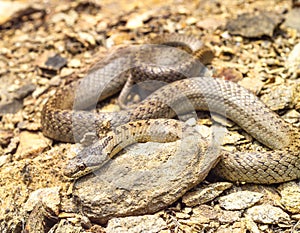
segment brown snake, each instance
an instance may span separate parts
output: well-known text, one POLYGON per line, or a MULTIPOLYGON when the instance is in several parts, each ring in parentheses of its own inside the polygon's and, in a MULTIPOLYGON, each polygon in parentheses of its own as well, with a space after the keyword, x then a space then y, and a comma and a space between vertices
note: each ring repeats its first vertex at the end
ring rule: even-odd
MULTIPOLYGON (((300 139, 299 129, 282 120, 279 116, 266 107, 257 97, 236 83, 208 77, 198 77, 179 80, 186 75, 190 77, 201 72, 193 62, 196 58, 201 60, 201 56, 195 55, 189 60, 180 53, 179 63, 171 59, 168 63, 175 64, 169 71, 167 78, 173 76, 176 81, 160 88, 142 101, 134 108, 111 113, 97 113, 84 110, 84 106, 94 106, 100 100, 104 99, 120 90, 128 77, 128 73, 119 72, 125 68, 132 69, 132 60, 137 57, 135 48, 121 47, 96 65, 80 83, 74 83, 59 89, 55 95, 49 98, 42 111, 42 125, 44 134, 57 140, 72 142, 79 140, 88 132, 94 132, 99 135, 114 130, 94 145, 85 149, 76 157, 70 161, 65 174, 71 177, 79 177, 94 170, 125 146, 131 144, 135 141, 171 141, 180 138, 179 134, 185 127, 173 120, 165 120, 157 118, 171 118, 177 115, 183 115, 194 110, 204 110, 220 114, 230 119, 259 141, 273 150, 264 152, 228 152, 222 151, 220 161, 214 169, 217 174, 229 180, 257 183, 277 183, 300 178, 300 161, 299 157, 300 139), (172 126, 170 130, 160 132, 166 121, 172 126), (181 61, 187 62, 180 66, 181 61), (144 120, 152 118, 157 120, 144 120), (155 127, 149 131, 150 127, 155 127)), ((192 45, 189 52, 201 51, 201 45, 194 49, 192 45)), ((166 71, 155 67, 149 70, 166 71)), ((141 70, 137 69, 132 71, 139 74, 141 70)), ((175 56, 173 50, 166 51, 175 56)), ((172 45, 172 42, 166 41, 166 45, 172 45)), ((150 47, 150 51, 158 49, 150 47)), ((179 44, 184 44, 184 38, 179 44)), ((149 48, 145 47, 147 54, 149 48)))

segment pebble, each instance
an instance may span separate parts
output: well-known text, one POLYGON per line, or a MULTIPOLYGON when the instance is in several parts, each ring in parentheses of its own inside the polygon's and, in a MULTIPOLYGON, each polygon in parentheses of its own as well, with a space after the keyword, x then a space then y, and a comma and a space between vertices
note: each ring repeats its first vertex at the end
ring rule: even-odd
POLYGON ((42 188, 31 192, 28 199, 24 205, 24 209, 27 211, 32 211, 35 206, 36 206, 38 202, 42 201, 43 205, 47 207, 50 210, 57 215, 59 214, 60 206, 59 207, 60 201, 60 187, 52 187, 50 188, 42 188))
POLYGON ((13 131, 9 130, 1 130, 0 128, 0 146, 4 146, 3 147, 7 146, 10 142, 14 135, 13 131))
POLYGON ((261 99, 271 110, 275 111, 284 109, 289 108, 293 108, 294 102, 294 98, 296 89, 296 85, 290 85, 288 86, 284 85, 280 85, 278 86, 274 86, 270 88, 270 92, 262 96, 261 99))
POLYGON ((293 182, 287 182, 289 183, 284 183, 279 186, 278 188, 280 191, 281 199, 281 203, 287 211, 288 211, 294 214, 300 214, 300 187, 299 183, 293 182))
POLYGON ((256 95, 260 92, 264 85, 264 81, 263 83, 258 77, 254 78, 251 78, 247 77, 245 78, 244 78, 238 82, 240 85, 249 90, 256 95))
POLYGON ((288 214, 284 212, 281 208, 272 206, 273 205, 268 204, 265 204, 261 205, 252 207, 247 210, 246 211, 245 215, 249 217, 254 221, 258 223, 271 224, 276 224, 290 220, 290 218, 288 214))
POLYGON ((290 27, 296 29, 297 29, 298 33, 300 30, 300 25, 299 18, 300 12, 300 8, 294 8, 296 9, 292 9, 286 14, 285 18, 286 18, 284 25, 288 27, 290 27))
POLYGON ((293 109, 288 111, 286 111, 288 112, 281 117, 286 120, 288 122, 294 124, 292 123, 296 123, 299 122, 300 118, 300 114, 297 110, 293 109))
POLYGON ((160 232, 167 229, 167 226, 165 222, 160 216, 156 215, 145 215, 141 216, 137 216, 118 218, 114 218, 108 221, 107 227, 104 229, 108 232, 113 233, 129 233, 144 232, 151 233, 160 232))
POLYGON ((226 182, 218 182, 211 184, 207 185, 203 185, 199 187, 195 188, 195 190, 188 192, 182 197, 182 201, 185 205, 190 206, 194 206, 203 204, 213 200, 220 195, 223 191, 232 187, 232 183, 226 182))
POLYGON ((20 133, 20 143, 16 152, 15 157, 17 160, 22 159, 30 157, 34 157, 38 155, 52 144, 52 140, 44 136, 41 132, 39 133, 33 133, 26 131, 24 131, 20 133))
POLYGON ((239 35, 250 38, 258 38, 263 36, 267 36, 272 37, 275 29, 278 25, 282 23, 283 19, 281 16, 275 13, 269 12, 258 12, 254 13, 244 13, 238 16, 236 19, 230 20, 227 22, 226 27, 230 34, 235 35, 239 35))
POLYGON ((240 220, 241 214, 241 212, 237 211, 229 211, 218 209, 215 208, 207 205, 200 205, 200 206, 193 208, 193 213, 191 217, 192 222, 193 221, 199 221, 203 223, 208 223, 211 221, 219 221, 222 223, 232 223, 237 221, 240 220))
POLYGON ((245 191, 240 191, 238 192, 232 193, 225 196, 220 197, 219 199, 219 203, 221 207, 227 210, 241 210, 249 207, 254 205, 256 203, 262 199, 263 195, 263 194, 257 192, 245 191))
POLYGON ((296 78, 300 76, 300 43, 297 43, 289 54, 287 59, 286 60, 285 66, 289 69, 289 72, 291 76, 291 78, 296 78))

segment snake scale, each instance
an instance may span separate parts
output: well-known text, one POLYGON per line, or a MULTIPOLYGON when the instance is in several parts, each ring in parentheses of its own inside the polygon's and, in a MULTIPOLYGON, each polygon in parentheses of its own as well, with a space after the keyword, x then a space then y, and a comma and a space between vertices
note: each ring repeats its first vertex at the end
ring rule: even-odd
MULTIPOLYGON (((229 180, 254 183, 277 183, 296 179, 300 177, 300 160, 299 156, 300 140, 299 129, 286 122, 268 108, 255 96, 250 92, 237 84, 229 81, 202 76, 203 66, 199 66, 200 62, 208 63, 212 58, 212 53, 197 40, 189 36, 173 35, 158 37, 154 41, 155 46, 146 47, 122 46, 115 49, 107 56, 92 67, 84 79, 76 83, 72 83, 57 90, 56 94, 50 97, 42 111, 42 123, 43 133, 47 136, 61 141, 70 142, 79 141, 88 131, 99 135, 108 134, 92 146, 84 149, 74 158, 70 160, 65 172, 67 176, 77 178, 98 168, 106 161, 112 157, 125 146, 129 145, 136 141, 171 141, 181 138, 182 133, 187 127, 178 121, 162 119, 183 115, 194 110, 202 110, 220 114, 232 120, 252 136, 272 150, 263 152, 256 151, 248 152, 231 152, 221 151, 221 157, 214 170, 219 176, 229 180), (156 80, 169 82, 176 79, 170 84, 162 86, 159 82, 160 88, 133 107, 116 112, 106 112, 86 111, 87 107, 93 109, 98 102, 120 91, 124 85, 130 90, 133 83, 146 80, 150 77, 156 80), (160 66, 154 66, 155 60, 159 63, 168 61, 160 66), (148 57, 142 62, 141 55, 148 57), (134 80, 134 73, 138 80, 134 80)), ((124 106, 128 90, 123 93, 120 101, 124 106)))

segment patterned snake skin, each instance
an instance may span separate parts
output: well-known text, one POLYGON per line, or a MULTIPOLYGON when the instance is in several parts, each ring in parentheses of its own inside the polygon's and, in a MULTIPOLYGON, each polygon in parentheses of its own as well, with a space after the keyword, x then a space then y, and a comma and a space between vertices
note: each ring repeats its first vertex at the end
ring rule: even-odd
MULTIPOLYGON (((97 146, 88 148, 82 151, 77 157, 70 161, 65 174, 76 178, 92 171, 102 165, 103 158, 97 159, 100 155, 99 148, 109 152, 109 159, 117 152, 116 147, 121 141, 124 146, 131 144, 132 136, 144 132, 153 132, 142 140, 159 141, 166 136, 156 127, 158 131, 148 129, 156 124, 161 127, 165 120, 159 118, 170 118, 183 115, 194 110, 204 110, 220 114, 232 120, 252 136, 272 150, 264 152, 221 152, 221 159, 214 169, 217 174, 229 180, 256 183, 277 183, 300 178, 300 161, 299 157, 300 137, 299 130, 283 120, 276 114, 269 109, 254 95, 236 83, 208 77, 199 77, 203 69, 197 69, 197 62, 201 61, 200 53, 202 46, 189 46, 190 49, 179 49, 175 39, 175 48, 172 43, 166 40, 170 37, 164 37, 168 55, 163 57, 164 51, 159 56, 167 60, 172 57, 163 67, 174 64, 171 69, 167 71, 167 78, 173 76, 176 81, 160 88, 134 107, 116 112, 107 112, 85 111, 86 106, 93 108, 98 102, 119 91, 129 77, 129 73, 122 70, 131 70, 130 75, 135 72, 142 75, 143 65, 136 69, 136 63, 132 65, 140 51, 150 49, 146 47, 136 47, 124 46, 116 49, 92 68, 86 77, 81 82, 68 85, 58 90, 56 94, 49 98, 42 111, 42 125, 44 134, 57 140, 68 142, 79 141, 86 133, 91 132, 95 134, 105 134, 109 131, 114 131, 97 142, 97 146), (138 125, 129 122, 147 119, 156 119, 149 121, 139 121, 138 125), (89 166, 91 160, 96 161, 96 166, 89 166), (117 133, 121 128, 125 129, 121 135, 117 133), (194 78, 181 79, 185 77, 199 76, 194 78), (178 61, 172 58, 180 55, 178 61), (188 53, 188 58, 182 55, 188 53), (187 62, 182 65, 182 61, 187 62)), ((184 44, 185 39, 187 45, 197 43, 189 37, 182 36, 179 45, 184 44)), ((153 67, 149 72, 158 71, 158 75, 164 69, 153 67)), ((181 125, 177 130, 175 125, 174 132, 179 135, 182 130, 181 125)), ((202 58, 210 59, 211 53, 206 53, 202 58)), ((150 47, 151 51, 162 47, 160 46, 150 47)), ((142 64, 140 57, 137 64, 142 64)), ((160 39, 159 44, 165 44, 160 39)), ((146 58, 145 63, 150 62, 146 58)))

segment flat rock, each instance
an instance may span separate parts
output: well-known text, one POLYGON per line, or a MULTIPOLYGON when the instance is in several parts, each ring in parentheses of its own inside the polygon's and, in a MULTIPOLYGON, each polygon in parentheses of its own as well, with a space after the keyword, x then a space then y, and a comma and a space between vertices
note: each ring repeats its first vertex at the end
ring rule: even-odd
POLYGON ((17 150, 16 154, 16 158, 18 159, 22 159, 36 156, 43 151, 48 147, 51 145, 52 140, 47 138, 41 133, 33 133, 26 131, 24 131, 20 133, 20 143, 17 150))
POLYGON ((283 19, 282 17, 274 13, 270 12, 258 12, 254 13, 245 13, 240 15, 235 19, 228 21, 226 28, 229 32, 231 34, 235 35, 239 35, 250 38, 258 38, 263 36, 267 36, 272 37, 274 32, 275 28, 279 26, 280 23, 282 23, 283 19))
POLYGON ((291 78, 297 78, 300 74, 300 43, 299 43, 295 45, 292 50, 289 54, 287 59, 286 60, 285 66, 289 69, 289 72, 291 76, 291 78))
POLYGON ((299 18, 300 12, 300 8, 294 8, 296 9, 291 9, 286 15, 285 17, 286 19, 284 24, 289 27, 296 29, 298 30, 296 31, 300 31, 300 23, 299 18))
POLYGON ((279 86, 274 86, 270 88, 270 92, 262 96, 261 99, 270 109, 274 111, 281 110, 287 108, 293 108, 297 85, 288 85, 290 86, 282 85, 277 85, 279 86))
POLYGON ((284 212, 281 208, 272 206, 273 205, 267 204, 262 204, 264 205, 255 206, 250 208, 246 211, 246 215, 251 218, 254 219, 252 220, 259 223, 270 224, 276 224, 290 220, 290 218, 288 214, 284 212))
POLYGON ((199 187, 198 187, 194 190, 187 193, 182 197, 182 202, 188 206, 194 206, 206 203, 207 202, 211 201, 217 197, 225 190, 231 187, 232 187, 232 183, 226 182, 219 182, 207 185, 203 185, 199 187))
POLYGON ((167 229, 167 225, 165 221, 160 217, 157 215, 144 215, 142 216, 136 216, 120 218, 114 218, 108 221, 108 222, 107 226, 105 230, 108 232, 113 233, 127 233, 146 232, 152 233, 156 232, 160 232, 162 230, 167 229))
POLYGON ((200 205, 200 206, 193 208, 193 213, 191 217, 191 220, 196 222, 207 223, 217 220, 223 223, 231 223, 235 222, 239 220, 242 214, 238 211, 228 211, 219 209, 206 205, 200 205))
POLYGON ((254 205, 256 203, 263 197, 263 194, 257 192, 245 191, 239 191, 241 192, 232 193, 225 196, 220 197, 219 202, 221 207, 227 210, 239 210, 247 208, 254 205))
POLYGON ((300 185, 295 182, 290 182, 282 184, 280 187, 279 186, 281 197, 281 203, 284 207, 284 208, 290 212, 295 214, 299 214, 300 212, 300 185))
POLYGON ((187 191, 196 185, 204 179, 211 168, 218 155, 203 156, 203 152, 197 153, 197 140, 193 137, 186 137, 184 141, 189 145, 180 141, 169 143, 156 143, 150 142, 142 144, 137 144, 126 149, 126 153, 118 156, 109 162, 93 174, 81 178, 75 183, 73 193, 74 197, 78 200, 84 214, 96 222, 104 223, 108 220, 114 217, 118 217, 154 213, 164 208, 173 203, 187 191), (184 155, 179 150, 185 144, 184 149, 184 155))
POLYGON ((25 210, 28 211, 32 211, 35 205, 40 201, 49 209, 53 212, 58 215, 59 211, 60 197, 60 193, 59 193, 61 188, 59 187, 54 187, 50 188, 44 188, 33 191, 30 195, 27 201, 24 205, 25 210))

